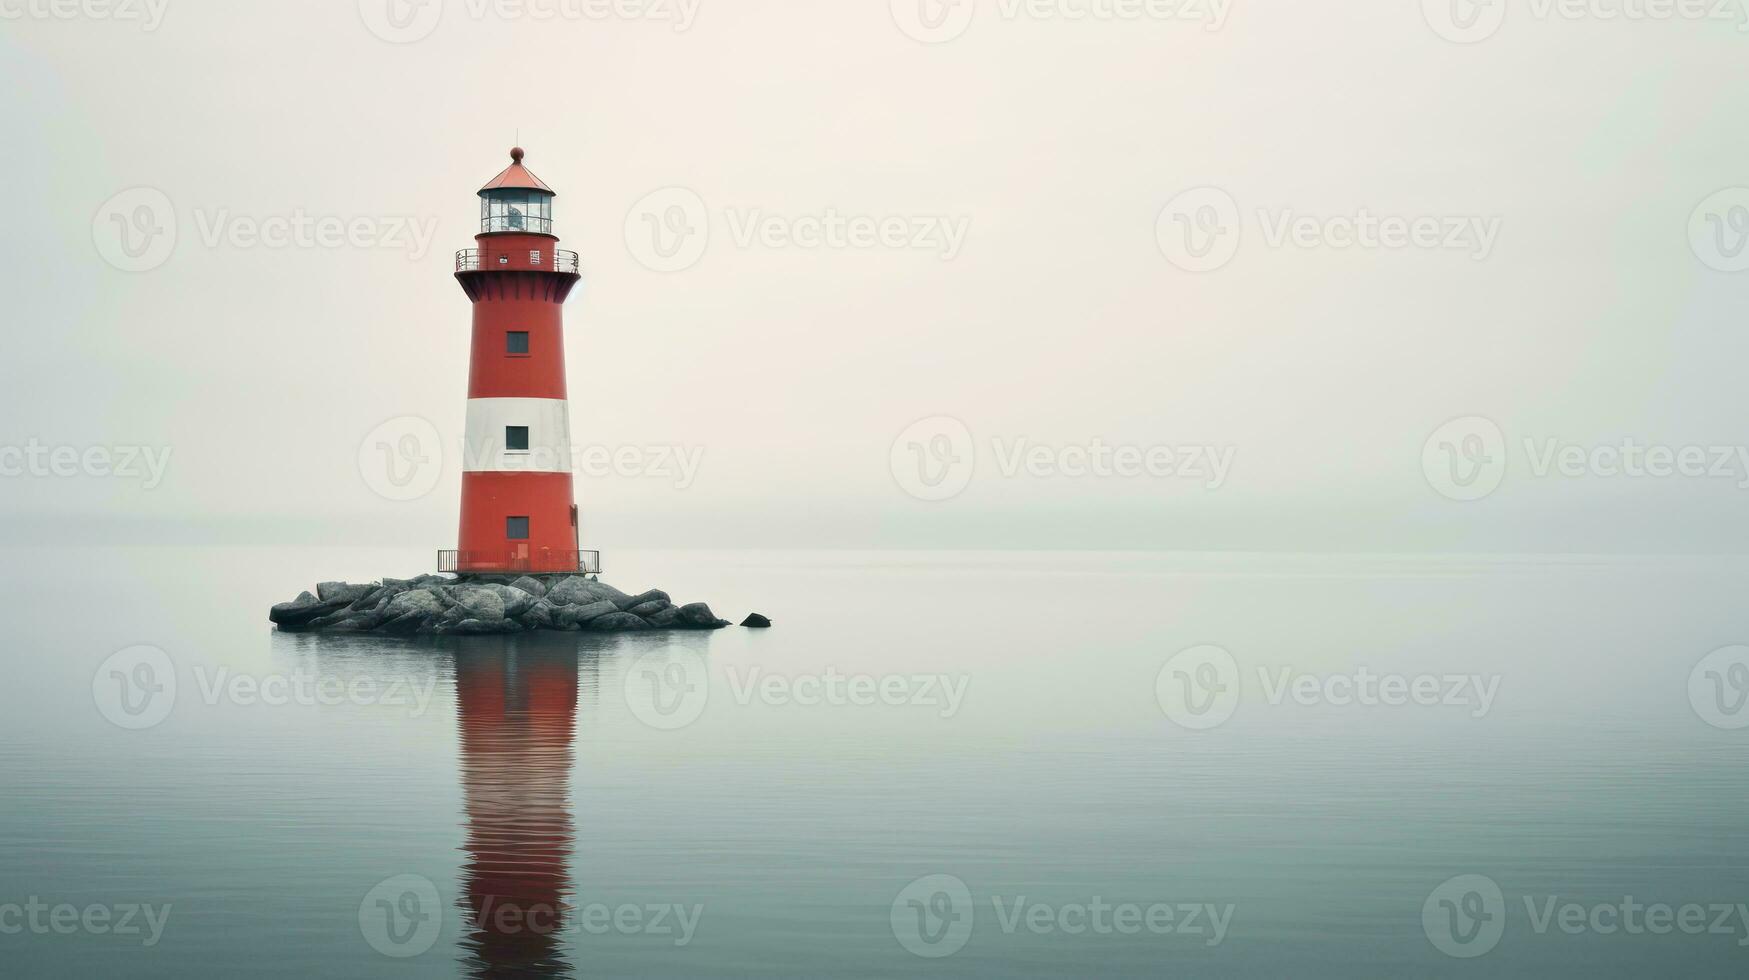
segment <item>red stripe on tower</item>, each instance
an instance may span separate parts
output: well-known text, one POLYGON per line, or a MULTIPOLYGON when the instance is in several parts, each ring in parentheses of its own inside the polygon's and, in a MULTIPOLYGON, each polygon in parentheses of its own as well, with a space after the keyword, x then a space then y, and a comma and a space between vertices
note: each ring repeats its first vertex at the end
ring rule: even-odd
POLYGON ((563 303, 580 279, 577 253, 559 250, 553 227, 553 191, 522 165, 523 149, 513 148, 511 165, 479 191, 482 224, 476 248, 457 253, 456 277, 474 305, 459 543, 453 569, 460 572, 564 572, 590 569, 582 557, 574 495, 563 337, 563 303))

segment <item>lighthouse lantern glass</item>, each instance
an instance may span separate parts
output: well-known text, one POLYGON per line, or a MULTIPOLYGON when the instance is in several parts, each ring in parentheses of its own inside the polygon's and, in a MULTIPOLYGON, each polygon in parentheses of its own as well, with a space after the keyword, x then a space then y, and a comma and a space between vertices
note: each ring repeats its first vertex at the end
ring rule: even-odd
POLYGON ((553 193, 519 188, 488 190, 481 194, 481 233, 518 232, 541 234, 552 234, 553 220, 553 193))

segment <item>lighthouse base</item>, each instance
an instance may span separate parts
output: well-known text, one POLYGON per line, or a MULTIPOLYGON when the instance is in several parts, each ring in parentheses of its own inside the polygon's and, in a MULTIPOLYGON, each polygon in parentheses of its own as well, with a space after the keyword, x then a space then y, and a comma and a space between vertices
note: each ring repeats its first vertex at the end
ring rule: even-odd
POLYGON ((731 624, 717 617, 706 603, 676 605, 664 591, 652 590, 634 595, 580 574, 461 573, 457 576, 424 575, 408 580, 387 579, 366 585, 328 582, 292 601, 274 606, 268 619, 282 630, 411 635, 472 635, 514 633, 531 630, 617 632, 652 630, 716 630, 731 624))

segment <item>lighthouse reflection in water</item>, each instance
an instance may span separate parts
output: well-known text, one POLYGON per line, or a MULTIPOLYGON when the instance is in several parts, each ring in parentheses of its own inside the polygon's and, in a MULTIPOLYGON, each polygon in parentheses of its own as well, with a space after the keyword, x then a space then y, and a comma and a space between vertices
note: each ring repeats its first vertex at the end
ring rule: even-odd
POLYGON ((581 667, 590 670, 595 660, 564 652, 505 641, 496 650, 471 647, 455 657, 455 676, 466 825, 466 860, 460 876, 464 923, 462 943, 477 976, 558 976, 569 972, 560 950, 571 884, 568 869, 575 840, 568 798, 581 667))

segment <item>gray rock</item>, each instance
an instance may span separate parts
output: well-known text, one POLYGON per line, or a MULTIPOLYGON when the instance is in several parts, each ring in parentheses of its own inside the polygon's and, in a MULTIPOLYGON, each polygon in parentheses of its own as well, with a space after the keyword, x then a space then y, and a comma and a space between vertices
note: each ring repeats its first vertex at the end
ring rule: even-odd
POLYGON ((306 591, 300 594, 295 601, 275 605, 270 611, 270 621, 279 626, 293 629, 305 627, 314 621, 337 611, 351 603, 337 601, 323 602, 306 591))
MULTIPOLYGON (((272 606, 269 619, 286 631, 319 630, 354 633, 484 635, 534 630, 592 630, 604 632, 656 629, 715 629, 728 625, 701 602, 677 608, 666 591, 652 590, 632 595, 585 575, 466 575, 459 577, 428 574, 405 580, 385 578, 379 583, 356 585, 343 582, 327 582, 289 602, 272 606)), ((765 619, 754 614, 744 626, 765 619)))
POLYGON ((658 601, 671 604, 671 598, 667 593, 660 590, 650 590, 635 596, 628 596, 615 590, 611 590, 615 595, 605 597, 614 599, 621 610, 630 611, 638 606, 658 601))
POLYGON ((772 624, 770 619, 763 615, 756 613, 749 615, 740 625, 744 627, 755 628, 770 628, 772 624))
POLYGON ((614 587, 592 579, 587 586, 593 598, 597 601, 605 600, 615 602, 617 607, 623 610, 632 604, 632 597, 614 587))
POLYGON ((556 607, 546 599, 539 599, 532 603, 528 610, 523 613, 520 618, 524 626, 534 629, 557 629, 556 614, 560 607, 556 607))
POLYGON ((510 618, 520 617, 530 609, 539 598, 533 594, 516 587, 504 587, 504 591, 500 595, 505 604, 506 616, 510 618))
POLYGON ((317 585, 317 595, 322 602, 344 601, 349 604, 358 600, 373 591, 373 587, 369 585, 356 585, 340 582, 328 582, 317 585))
POLYGON ((365 595, 352 603, 350 608, 354 610, 379 610, 385 606, 388 600, 400 593, 388 586, 377 586, 365 595))
POLYGON ((489 583, 477 587, 489 591, 497 596, 503 604, 505 617, 512 618, 518 617, 534 603, 535 596, 520 589, 497 583, 489 583))
POLYGON ((612 602, 604 600, 582 605, 559 607, 553 617, 555 624, 566 630, 592 624, 593 621, 604 616, 617 613, 617 609, 612 602))
MULTIPOLYGON (((319 604, 317 597, 305 590, 294 600, 276 605, 272 608, 274 613, 284 613, 288 614, 306 610, 319 604)), ((280 622, 276 617, 275 622, 280 622)))
POLYGON ((595 601, 595 596, 590 590, 590 583, 579 575, 564 579, 550 588, 545 597, 553 604, 560 606, 582 604, 595 601))
POLYGON ((453 625, 446 625, 440 632, 452 635, 495 635, 519 632, 523 628, 513 620, 488 620, 468 619, 453 625))
POLYGON ((717 618, 707 603, 693 603, 681 607, 678 625, 684 628, 705 629, 717 629, 730 625, 727 621, 717 618))
POLYGON ((613 612, 596 618, 588 624, 588 630, 602 632, 613 632, 645 630, 650 628, 650 624, 640 617, 627 612, 613 612))
POLYGON ((443 618, 446 624, 453 625, 468 620, 498 621, 505 618, 504 602, 496 593, 484 586, 468 586, 454 588, 447 594, 453 603, 445 610, 443 618))
POLYGON ((444 606, 435 594, 426 590, 413 590, 394 596, 382 612, 382 621, 379 628, 391 632, 413 632, 438 618, 444 611, 444 606))

